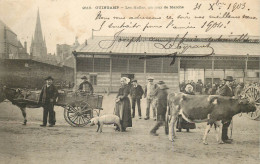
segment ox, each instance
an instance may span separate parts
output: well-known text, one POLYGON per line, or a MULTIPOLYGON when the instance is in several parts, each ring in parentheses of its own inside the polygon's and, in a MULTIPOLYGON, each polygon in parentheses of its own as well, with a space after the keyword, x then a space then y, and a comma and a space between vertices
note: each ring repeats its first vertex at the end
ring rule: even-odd
POLYGON ((35 103, 31 102, 21 101, 22 100, 25 98, 28 99, 33 100, 37 98, 36 93, 30 92, 31 93, 26 93, 26 91, 23 91, 19 89, 8 88, 6 87, 1 87, 0 92, 0 103, 6 99, 7 99, 15 105, 19 107, 22 113, 24 120, 23 125, 26 125, 27 121, 26 114, 26 107, 29 108, 37 108, 41 107, 35 100, 35 103))
POLYGON ((216 135, 218 143, 223 143, 221 136, 222 136, 222 125, 221 121, 223 122, 231 120, 233 116, 239 113, 246 112, 252 112, 256 110, 255 104, 251 102, 247 99, 242 99, 240 100, 222 96, 214 95, 189 95, 182 93, 172 93, 168 95, 168 109, 167 120, 168 124, 167 124, 169 129, 166 128, 166 135, 169 131, 169 141, 173 141, 175 137, 175 124, 179 113, 186 121, 195 123, 206 122, 208 123, 204 133, 203 142, 204 144, 208 144, 207 141, 207 136, 213 124, 215 125, 216 135))

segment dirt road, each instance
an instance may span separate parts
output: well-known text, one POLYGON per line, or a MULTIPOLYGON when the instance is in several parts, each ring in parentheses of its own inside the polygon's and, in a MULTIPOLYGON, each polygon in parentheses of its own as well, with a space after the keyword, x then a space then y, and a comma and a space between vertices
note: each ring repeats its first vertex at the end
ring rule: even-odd
MULTIPOLYGON (((55 107, 57 118, 57 125, 54 127, 40 127, 42 119, 42 109, 27 109, 28 117, 28 126, 21 125, 23 120, 19 109, 8 102, 4 102, 0 104, 0 163, 20 163, 28 164, 55 163, 70 164, 74 163, 81 164, 100 163, 104 164, 125 163, 140 163, 144 164, 163 163, 225 163, 233 164, 242 163, 259 163, 260 156, 259 137, 260 131, 260 126, 259 122, 250 120, 244 117, 234 116, 234 125, 233 136, 234 142, 231 144, 218 144, 215 139, 214 131, 211 132, 208 139, 209 145, 203 145, 201 139, 204 131, 205 123, 196 124, 197 128, 188 133, 186 132, 177 133, 177 138, 174 142, 170 142, 164 132, 164 128, 161 127, 158 132, 160 136, 150 136, 149 131, 155 123, 153 120, 133 119, 133 127, 127 129, 127 132, 115 132, 113 126, 104 126, 102 134, 96 133, 96 127, 92 127, 88 126, 80 128, 72 127, 67 124, 63 117, 63 108, 59 107, 55 107)), ((114 105, 114 99, 115 95, 104 96, 103 106, 104 110, 101 114, 112 113, 114 105)), ((142 113, 145 117, 145 102, 143 99, 142 104, 142 113)))

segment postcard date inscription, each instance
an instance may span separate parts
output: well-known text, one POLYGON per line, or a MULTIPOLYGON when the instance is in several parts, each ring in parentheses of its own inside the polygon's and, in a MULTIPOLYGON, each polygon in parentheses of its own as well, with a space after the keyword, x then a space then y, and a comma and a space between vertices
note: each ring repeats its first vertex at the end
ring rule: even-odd
POLYGON ((246 1, 241 0, 233 1, 216 0, 214 1, 200 1, 190 2, 194 4, 187 6, 182 6, 178 4, 173 4, 169 6, 128 6, 124 5, 115 7, 111 6, 93 6, 92 9, 96 11, 95 21, 96 25, 95 29, 92 29, 92 34, 104 31, 113 31, 113 37, 105 40, 101 40, 98 44, 99 47, 103 49, 109 49, 117 42, 124 42, 125 47, 130 47, 134 42, 148 41, 153 42, 154 49, 164 49, 173 52, 165 57, 174 56, 174 57, 179 56, 186 55, 187 51, 204 49, 208 53, 204 56, 213 55, 214 53, 214 49, 211 45, 213 40, 210 36, 213 34, 215 39, 221 40, 224 35, 236 35, 237 37, 233 39, 237 42, 243 42, 250 39, 247 33, 238 33, 235 27, 239 27, 241 21, 247 21, 249 24, 258 21, 259 17, 250 7, 246 1), (152 40, 154 38, 143 34, 155 33, 154 32, 170 34, 162 40, 152 40), (195 36, 189 36, 197 32, 195 38, 203 38, 203 42, 197 44, 193 42, 192 45, 189 39, 195 36), (133 33, 138 35, 132 37, 124 37, 126 33, 133 33), (109 14, 108 10, 117 10, 121 11, 113 14, 109 14), (156 10, 162 10, 159 12, 165 14, 156 15, 156 10))

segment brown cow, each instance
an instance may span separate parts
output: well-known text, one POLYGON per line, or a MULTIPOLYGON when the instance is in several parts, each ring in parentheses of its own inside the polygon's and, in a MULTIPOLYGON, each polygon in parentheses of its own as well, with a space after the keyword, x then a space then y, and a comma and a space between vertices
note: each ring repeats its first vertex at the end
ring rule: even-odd
MULTIPOLYGON (((204 122, 208 122, 203 139, 203 143, 207 145, 207 136, 213 124, 217 125, 216 126, 217 136, 217 140, 219 143, 223 143, 221 137, 222 129, 222 125, 221 121, 224 122, 232 119, 233 116, 239 113, 244 112, 252 112, 256 110, 256 106, 253 102, 249 102, 249 100, 245 99, 240 100, 222 96, 214 95, 189 95, 182 93, 172 93, 168 95, 168 112, 167 119, 168 117, 169 135, 169 141, 173 141, 175 137, 175 125, 179 112, 185 120, 189 122, 197 123, 204 122)), ((167 129, 166 132, 167 134, 167 129)))
POLYGON ((24 118, 23 126, 24 124, 25 126, 27 122, 26 113, 26 107, 29 108, 37 108, 41 107, 35 100, 35 103, 31 102, 26 102, 24 99, 24 98, 33 100, 34 99, 37 97, 35 93, 30 93, 28 94, 23 91, 19 89, 8 88, 6 87, 2 87, 0 90, 0 103, 6 99, 7 99, 15 105, 19 107, 21 111, 24 118))

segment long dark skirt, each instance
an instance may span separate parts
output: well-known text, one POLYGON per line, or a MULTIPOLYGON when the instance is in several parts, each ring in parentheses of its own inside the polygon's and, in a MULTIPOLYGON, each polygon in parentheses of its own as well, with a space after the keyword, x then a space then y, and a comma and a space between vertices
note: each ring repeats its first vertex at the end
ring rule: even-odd
POLYGON ((129 98, 124 98, 124 99, 116 103, 114 111, 114 114, 118 116, 120 119, 121 124, 123 128, 130 127, 132 127, 132 122, 131 111, 131 107, 129 98))
POLYGON ((196 127, 195 123, 190 123, 185 120, 185 118, 184 120, 180 114, 178 117, 176 128, 179 129, 195 129, 196 127))

